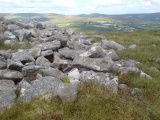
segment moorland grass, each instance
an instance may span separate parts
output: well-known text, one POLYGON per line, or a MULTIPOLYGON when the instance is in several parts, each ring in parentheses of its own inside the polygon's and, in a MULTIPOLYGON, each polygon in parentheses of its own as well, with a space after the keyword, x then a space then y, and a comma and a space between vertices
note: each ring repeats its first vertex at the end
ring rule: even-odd
POLYGON ((123 83, 128 85, 128 88, 124 90, 119 90, 118 94, 114 94, 108 91, 105 87, 100 85, 96 83, 88 83, 80 84, 78 88, 78 94, 77 99, 71 102, 63 103, 60 99, 56 97, 52 97, 49 101, 44 99, 36 99, 29 103, 17 102, 14 106, 7 110, 0 116, 0 120, 45 120, 160 120, 160 74, 149 70, 150 67, 155 67, 160 70, 160 63, 155 63, 155 58, 160 57, 160 30, 155 31, 143 31, 120 33, 109 33, 103 34, 109 39, 111 39, 123 45, 127 48, 132 44, 136 44, 138 47, 132 50, 128 49, 124 51, 117 51, 121 58, 126 59, 133 59, 138 61, 141 63, 139 67, 146 73, 152 76, 153 79, 139 78, 139 75, 134 73, 130 73, 119 76, 119 83, 123 83), (136 87, 142 90, 137 94, 131 94, 132 89, 136 87))

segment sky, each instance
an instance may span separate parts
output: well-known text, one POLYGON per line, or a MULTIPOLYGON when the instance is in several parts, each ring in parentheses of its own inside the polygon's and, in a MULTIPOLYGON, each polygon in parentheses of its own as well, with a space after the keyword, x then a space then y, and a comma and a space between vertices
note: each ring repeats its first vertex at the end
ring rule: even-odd
POLYGON ((160 12, 160 0, 0 0, 0 13, 54 13, 68 15, 87 14, 93 13, 110 14, 119 14, 138 13, 149 13, 160 12))

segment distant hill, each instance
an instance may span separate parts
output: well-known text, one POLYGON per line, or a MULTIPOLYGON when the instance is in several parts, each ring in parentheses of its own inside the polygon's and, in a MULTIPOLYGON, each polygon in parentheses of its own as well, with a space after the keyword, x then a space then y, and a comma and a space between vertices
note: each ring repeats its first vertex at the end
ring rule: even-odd
POLYGON ((160 12, 158 13, 152 13, 138 14, 128 14, 114 15, 101 14, 97 13, 87 14, 82 14, 76 16, 80 17, 110 17, 116 19, 126 19, 141 20, 156 21, 160 21, 160 12))

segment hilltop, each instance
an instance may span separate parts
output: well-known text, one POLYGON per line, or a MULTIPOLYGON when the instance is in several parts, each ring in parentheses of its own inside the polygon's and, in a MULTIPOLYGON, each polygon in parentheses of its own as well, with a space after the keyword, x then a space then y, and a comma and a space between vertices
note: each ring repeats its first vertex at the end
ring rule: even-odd
POLYGON ((35 21, 25 22, 27 21, 12 21, 1 18, 0 21, 0 38, 1 36, 0 45, 0 95, 0 109, 10 106, 0 116, 0 120, 5 120, 9 119, 16 120, 25 120, 32 119, 30 120, 73 119, 82 119, 86 120, 109 119, 127 120, 134 119, 153 119, 158 120, 160 115, 160 86, 159 82, 160 58, 159 54, 160 52, 160 30, 145 31, 112 33, 95 34, 85 34, 77 32, 71 29, 61 28, 53 24, 48 24, 35 21))

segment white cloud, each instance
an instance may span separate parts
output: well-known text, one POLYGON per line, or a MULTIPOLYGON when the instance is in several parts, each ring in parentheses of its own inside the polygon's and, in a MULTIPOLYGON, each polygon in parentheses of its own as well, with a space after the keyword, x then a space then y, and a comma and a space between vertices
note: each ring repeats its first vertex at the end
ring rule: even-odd
POLYGON ((117 4, 121 4, 122 2, 122 0, 92 0, 94 4, 99 5, 108 5, 117 4))

